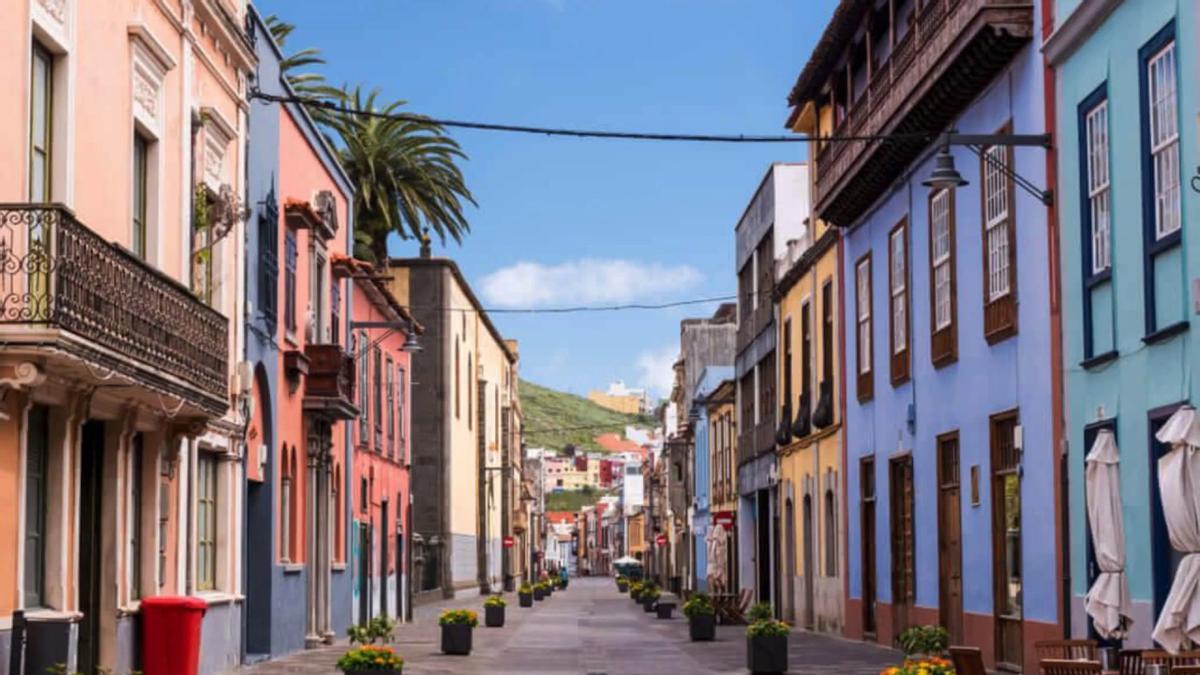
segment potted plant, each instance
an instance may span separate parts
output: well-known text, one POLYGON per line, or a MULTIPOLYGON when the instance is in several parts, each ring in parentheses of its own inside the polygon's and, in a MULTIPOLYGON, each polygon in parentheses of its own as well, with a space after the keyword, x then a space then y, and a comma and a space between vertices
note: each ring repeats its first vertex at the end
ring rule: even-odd
POLYGON ((485 614, 485 625, 488 627, 503 627, 505 622, 505 611, 506 603, 501 594, 493 594, 484 602, 485 614))
POLYGON ((535 601, 543 601, 545 598, 545 590, 544 586, 542 582, 538 582, 533 585, 533 597, 535 601))
POLYGON ((759 603, 751 608, 750 617, 753 621, 747 629, 747 666, 751 673, 782 673, 788 670, 787 636, 791 628, 785 623, 772 618, 770 604, 759 603))
POLYGON ((381 645, 365 644, 351 649, 342 655, 336 663, 337 669, 348 675, 368 674, 373 675, 401 675, 403 668, 404 660, 396 654, 393 648, 381 645))
POLYGON ((477 613, 472 610, 444 610, 438 619, 441 627, 441 648, 444 654, 453 655, 467 655, 471 652, 473 629, 477 624, 477 613))
POLYGON ((655 605, 655 610, 657 614, 657 618, 666 620, 671 619, 676 606, 676 602, 668 602, 659 600, 655 605))
POLYGON ((616 577, 616 583, 619 593, 627 593, 629 586, 629 582, 627 578, 621 574, 616 577))
POLYGON ((902 632, 898 639, 899 645, 911 660, 920 660, 925 657, 941 656, 945 653, 949 645, 949 635, 947 630, 939 625, 913 626, 902 632))
POLYGON ((634 581, 629 584, 629 596, 634 603, 640 604, 640 596, 644 586, 644 582, 640 581, 634 581))
POLYGON ((655 583, 651 582, 644 585, 640 597, 644 612, 649 613, 653 612, 655 605, 661 594, 659 589, 655 583))
POLYGON ((683 611, 689 622, 689 634, 691 641, 711 641, 715 639, 715 632, 716 622, 715 607, 710 597, 703 593, 697 593, 692 595, 684 605, 683 611))
POLYGON ((900 666, 893 666, 883 670, 880 675, 955 675, 956 671, 949 660, 938 657, 929 657, 922 659, 914 659, 906 658, 900 666))
POLYGON ((527 582, 521 585, 518 590, 519 606, 523 608, 532 607, 534 599, 534 587, 527 582))

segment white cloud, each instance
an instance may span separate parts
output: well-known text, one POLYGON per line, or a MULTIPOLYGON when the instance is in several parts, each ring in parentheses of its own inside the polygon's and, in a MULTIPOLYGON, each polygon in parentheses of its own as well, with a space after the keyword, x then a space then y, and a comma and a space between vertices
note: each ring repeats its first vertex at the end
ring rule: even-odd
POLYGON ((638 385, 647 389, 653 396, 664 397, 669 395, 674 383, 674 371, 673 366, 679 355, 679 349, 677 345, 668 345, 663 347, 644 351, 639 354, 636 361, 637 377, 638 385))
POLYGON ((481 285, 482 291, 489 304, 500 307, 531 307, 570 304, 622 303, 685 290, 698 284, 703 277, 698 270, 686 265, 676 266, 617 259, 583 259, 552 265, 523 261, 501 269, 483 278, 481 285))

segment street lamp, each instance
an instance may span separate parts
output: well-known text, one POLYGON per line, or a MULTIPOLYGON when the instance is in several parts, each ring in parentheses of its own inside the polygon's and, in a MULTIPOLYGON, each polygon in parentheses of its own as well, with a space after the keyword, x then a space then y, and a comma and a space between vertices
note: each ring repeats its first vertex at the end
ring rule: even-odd
POLYGON ((949 145, 943 145, 939 150, 935 158, 935 167, 929 178, 921 182, 924 186, 936 189, 949 189, 968 185, 968 181, 963 178, 955 168, 953 155, 949 152, 949 145))
POLYGON ((1016 185, 1035 197, 1048 206, 1054 202, 1051 191, 1039 188, 1030 181, 1017 173, 1006 163, 989 157, 985 152, 986 148, 994 146, 1021 147, 1041 147, 1048 150, 1052 147, 1052 138, 1050 134, 962 134, 951 132, 940 135, 938 142, 939 149, 935 159, 935 167, 929 177, 921 183, 933 189, 947 189, 965 186, 969 184, 956 170, 953 157, 949 149, 951 145, 967 146, 980 158, 1012 179, 1016 185))

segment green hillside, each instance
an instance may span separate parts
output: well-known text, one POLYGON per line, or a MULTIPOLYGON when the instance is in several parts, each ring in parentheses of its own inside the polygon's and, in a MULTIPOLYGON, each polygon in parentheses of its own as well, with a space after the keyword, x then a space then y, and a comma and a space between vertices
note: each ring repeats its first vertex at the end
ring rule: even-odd
POLYGON ((580 396, 554 390, 521 380, 519 384, 519 392, 524 420, 525 438, 528 447, 542 447, 559 451, 569 443, 586 450, 601 450, 592 440, 596 436, 609 432, 622 433, 626 425, 637 425, 652 429, 655 425, 653 417, 645 415, 628 415, 608 410, 580 396))

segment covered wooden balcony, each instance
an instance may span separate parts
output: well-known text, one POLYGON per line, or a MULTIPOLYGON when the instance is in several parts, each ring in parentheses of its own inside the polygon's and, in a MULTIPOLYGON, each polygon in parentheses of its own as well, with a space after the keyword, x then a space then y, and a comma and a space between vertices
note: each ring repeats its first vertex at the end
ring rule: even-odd
MULTIPOLYGON (((180 419, 210 418, 223 414, 229 406, 228 319, 198 299, 190 290, 117 244, 110 243, 79 221, 68 207, 55 204, 0 204, 0 344, 0 371, 23 373, 16 385, 31 384, 46 377, 122 391, 123 395, 180 419)), ((0 373, 0 383, 13 385, 6 376, 0 373)))
POLYGON ((807 105, 827 113, 816 112, 815 136, 850 137, 909 134, 910 139, 882 141, 860 140, 819 144, 815 156, 817 176, 813 203, 818 216, 838 226, 850 226, 924 150, 936 134, 945 130, 1034 37, 1034 6, 1030 1, 1008 0, 843 0, 791 95, 793 122, 807 105))
POLYGON ((355 402, 355 359, 338 344, 307 344, 303 353, 307 369, 303 407, 306 412, 315 413, 332 420, 347 420, 356 418, 359 412, 355 402))

